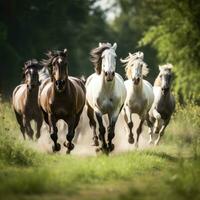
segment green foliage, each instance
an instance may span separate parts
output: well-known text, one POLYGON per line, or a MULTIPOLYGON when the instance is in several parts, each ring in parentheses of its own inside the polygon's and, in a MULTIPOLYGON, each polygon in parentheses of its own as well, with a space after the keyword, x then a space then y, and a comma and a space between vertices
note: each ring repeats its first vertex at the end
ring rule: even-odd
POLYGON ((32 58, 41 59, 45 57, 44 53, 45 53, 49 50, 67 48, 69 53, 69 74, 78 76, 82 74, 87 75, 94 71, 89 61, 89 53, 90 49, 97 45, 98 42, 105 41, 107 42, 110 38, 109 33, 110 28, 105 21, 103 13, 101 9, 93 4, 97 1, 89 0, 80 1, 82 0, 63 0, 59 1, 53 0, 50 1, 46 0, 40 1, 36 0, 28 1, 22 0, 19 4, 17 0, 4 1, 0 0, 0 5, 0 58, 1 62, 0 75, 0 90, 3 90, 3 94, 9 94, 11 89, 20 82, 21 76, 21 69, 25 60, 32 58))
POLYGON ((168 1, 150 1, 153 8, 151 12, 148 17, 156 17, 159 13, 159 17, 155 22, 148 24, 148 29, 145 33, 143 38, 140 43, 140 45, 145 45, 150 44, 157 49, 158 55, 160 61, 165 63, 170 62, 174 64, 175 77, 176 75, 174 91, 178 94, 185 99, 192 99, 199 100, 200 90, 200 86, 198 83, 200 76, 199 69, 200 71, 200 52, 199 54, 200 41, 199 37, 200 31, 199 21, 200 13, 200 3, 197 1, 192 1, 188 0, 184 1, 177 1, 172 0, 168 1), (163 6, 156 7, 158 2, 163 6))

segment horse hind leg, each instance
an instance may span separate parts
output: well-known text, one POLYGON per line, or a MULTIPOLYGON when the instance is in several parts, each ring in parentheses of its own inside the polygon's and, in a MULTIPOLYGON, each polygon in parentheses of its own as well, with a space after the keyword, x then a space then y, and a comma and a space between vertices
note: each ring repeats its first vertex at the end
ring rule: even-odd
POLYGON ((93 142, 94 140, 93 146, 99 146, 98 135, 97 137, 96 128, 96 122, 94 118, 94 110, 90 107, 92 106, 87 105, 87 115, 89 119, 89 124, 93 131, 93 142))

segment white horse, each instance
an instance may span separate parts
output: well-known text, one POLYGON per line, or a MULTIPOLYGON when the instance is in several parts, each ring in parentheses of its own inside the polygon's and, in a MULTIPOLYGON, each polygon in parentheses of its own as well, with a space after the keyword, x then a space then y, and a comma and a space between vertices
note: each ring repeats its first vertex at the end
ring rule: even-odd
POLYGON ((120 112, 123 106, 126 96, 126 90, 124 84, 123 78, 119 74, 115 72, 116 64, 116 55, 115 51, 117 47, 116 43, 113 44, 113 46, 109 43, 99 43, 99 47, 96 48, 91 51, 91 61, 95 68, 96 73, 95 73, 88 77, 86 84, 86 98, 87 112, 89 119, 90 126, 93 130, 93 135, 94 145, 97 146, 99 145, 98 138, 96 131, 96 122, 94 118, 95 113, 99 126, 99 138, 102 143, 101 147, 96 150, 101 150, 105 152, 111 152, 114 148, 114 144, 111 142, 115 135, 114 131, 116 122, 118 118, 120 112), (109 121, 109 125, 107 129, 108 133, 108 145, 105 139, 105 133, 106 131, 101 117, 107 113, 109 121))
POLYGON ((154 83, 153 91, 155 96, 154 101, 149 113, 149 119, 148 123, 150 124, 149 129, 150 138, 149 143, 153 142, 152 138, 152 134, 158 134, 158 136, 154 143, 154 145, 158 145, 159 142, 164 133, 164 131, 170 120, 171 116, 173 113, 175 109, 175 99, 170 90, 172 78, 172 74, 171 70, 173 66, 170 64, 165 64, 167 65, 159 66, 160 71, 154 83))
POLYGON ((133 126, 132 117, 132 113, 135 113, 139 115, 140 119, 140 123, 137 129, 137 136, 135 146, 138 147, 138 145, 139 137, 142 131, 142 126, 144 121, 146 120, 148 112, 150 109, 154 99, 153 88, 151 84, 147 81, 142 78, 147 75, 149 71, 147 67, 147 65, 143 60, 144 55, 142 52, 138 52, 134 54, 129 53, 129 55, 126 59, 121 59, 121 62, 126 64, 126 65, 125 69, 128 80, 125 81, 125 86, 127 91, 127 95, 124 106, 124 118, 126 123, 127 123, 129 130, 129 137, 128 142, 131 144, 135 143, 134 142, 134 138, 132 130, 133 126))

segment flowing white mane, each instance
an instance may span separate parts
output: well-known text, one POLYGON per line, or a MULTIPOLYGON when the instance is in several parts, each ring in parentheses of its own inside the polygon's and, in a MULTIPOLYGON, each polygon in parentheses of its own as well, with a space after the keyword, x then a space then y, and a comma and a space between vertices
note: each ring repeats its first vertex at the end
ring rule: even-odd
POLYGON ((160 65, 159 68, 160 71, 167 70, 171 70, 173 67, 173 65, 169 63, 168 63, 164 65, 160 65))
POLYGON ((142 75, 145 76, 149 73, 149 70, 146 63, 143 60, 144 56, 143 52, 137 51, 139 52, 137 52, 133 54, 129 53, 129 56, 124 59, 120 59, 121 62, 124 63, 126 74, 127 78, 131 78, 131 69, 136 66, 138 65, 135 65, 139 62, 141 62, 143 64, 142 69, 142 75))
POLYGON ((43 67, 39 72, 39 81, 41 82, 50 77, 50 75, 48 69, 45 67, 43 67))

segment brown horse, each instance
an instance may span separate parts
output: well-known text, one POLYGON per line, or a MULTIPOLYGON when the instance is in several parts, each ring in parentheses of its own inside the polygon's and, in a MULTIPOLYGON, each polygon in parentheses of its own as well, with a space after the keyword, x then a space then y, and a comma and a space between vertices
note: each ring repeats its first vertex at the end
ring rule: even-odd
POLYGON ((25 132, 32 140, 34 132, 32 128, 31 127, 30 121, 33 120, 35 121, 37 125, 37 129, 36 138, 40 138, 40 130, 43 122, 42 113, 38 105, 38 100, 37 102, 38 97, 39 83, 39 77, 38 70, 42 69, 41 68, 41 66, 36 59, 27 61, 24 65, 23 72, 24 83, 23 83, 15 88, 13 92, 12 101, 13 106, 17 121, 19 123, 21 132, 22 132, 24 138, 25 140, 25 132))
POLYGON ((68 143, 65 142, 64 145, 67 149, 68 154, 74 148, 74 144, 72 143, 77 125, 78 125, 81 113, 85 104, 85 87, 83 81, 77 78, 72 77, 68 76, 67 61, 67 51, 66 49, 63 51, 59 51, 49 52, 47 60, 43 62, 50 70, 51 77, 51 81, 48 81, 41 86, 39 94, 39 103, 43 112, 44 118, 49 127, 50 136, 54 143, 52 147, 53 151, 59 151, 61 147, 59 143, 57 143, 58 136, 57 135, 58 130, 56 124, 58 120, 63 119, 68 125, 68 133, 66 137, 68 143))

